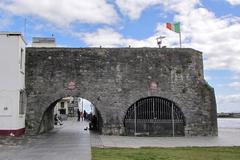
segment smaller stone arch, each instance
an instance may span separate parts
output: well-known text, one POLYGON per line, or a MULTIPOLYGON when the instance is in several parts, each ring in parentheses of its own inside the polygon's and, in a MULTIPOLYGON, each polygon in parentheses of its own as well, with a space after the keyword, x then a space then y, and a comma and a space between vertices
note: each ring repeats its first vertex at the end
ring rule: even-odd
MULTIPOLYGON (((64 96, 60 98, 59 98, 53 102, 48 105, 48 106, 43 109, 45 109, 42 113, 40 117, 39 116, 40 121, 36 134, 39 134, 50 131, 51 130, 54 128, 54 109, 56 105, 64 96)), ((85 99, 92 103, 95 109, 95 113, 97 118, 97 127, 95 131, 102 133, 103 121, 102 115, 100 111, 95 105, 95 104, 87 99, 85 99)), ((79 97, 78 95, 77 97, 79 97)))
POLYGON ((141 134, 139 135, 161 136, 184 136, 185 118, 183 113, 179 107, 172 101, 165 98, 159 97, 145 97, 147 98, 142 98, 137 101, 129 107, 126 113, 124 120, 125 133, 128 135, 136 135, 141 134))
POLYGON ((42 133, 46 132, 53 129, 54 127, 54 109, 55 105, 63 98, 59 98, 61 99, 58 99, 49 105, 49 107, 43 112, 42 117, 40 117, 41 119, 39 127, 37 133, 41 134, 42 133))

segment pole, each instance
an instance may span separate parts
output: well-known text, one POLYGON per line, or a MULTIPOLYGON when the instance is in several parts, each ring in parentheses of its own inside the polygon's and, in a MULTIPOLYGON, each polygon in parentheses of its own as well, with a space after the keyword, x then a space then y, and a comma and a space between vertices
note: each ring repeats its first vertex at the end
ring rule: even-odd
POLYGON ((182 47, 181 40, 181 32, 179 32, 179 36, 180 48, 182 47))
POLYGON ((24 21, 24 36, 26 40, 26 30, 27 20, 25 16, 24 21))
POLYGON ((171 106, 172 110, 172 130, 173 138, 175 136, 175 132, 174 121, 174 113, 173 102, 172 104, 172 108, 171 106))
POLYGON ((137 120, 136 117, 137 119, 136 110, 136 104, 134 104, 134 133, 135 131, 134 135, 136 135, 137 131, 137 127, 136 129, 137 125, 136 127, 137 120))

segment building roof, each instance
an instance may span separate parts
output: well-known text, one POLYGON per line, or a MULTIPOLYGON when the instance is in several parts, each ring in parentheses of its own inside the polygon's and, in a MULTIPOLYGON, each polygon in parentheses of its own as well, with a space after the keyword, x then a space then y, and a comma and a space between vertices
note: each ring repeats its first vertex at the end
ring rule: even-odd
POLYGON ((14 32, 4 31, 0 31, 0 35, 14 36, 20 36, 21 37, 25 44, 27 44, 21 32, 14 32))
POLYGON ((55 38, 51 37, 33 37, 32 39, 32 43, 55 43, 55 38))
POLYGON ((21 35, 21 32, 12 32, 4 31, 0 31, 0 35, 14 35, 12 36, 17 35, 21 35))

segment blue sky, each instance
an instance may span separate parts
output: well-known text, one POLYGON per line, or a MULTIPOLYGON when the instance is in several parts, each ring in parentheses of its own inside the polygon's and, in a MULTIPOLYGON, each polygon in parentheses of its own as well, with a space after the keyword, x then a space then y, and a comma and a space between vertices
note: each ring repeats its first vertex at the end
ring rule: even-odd
POLYGON ((133 47, 157 47, 156 42, 156 37, 162 35, 166 36, 162 45, 169 47, 178 47, 178 34, 166 29, 164 24, 167 22, 181 22, 181 28, 183 47, 193 48, 203 52, 205 78, 215 89, 218 106, 218 112, 240 112, 240 48, 239 44, 240 40, 240 0, 91 0, 87 1, 83 0, 43 0, 39 1, 33 0, 0 0, 0 31, 15 31, 24 32, 24 21, 26 17, 26 31, 25 38, 31 47, 31 37, 42 36, 50 36, 53 34, 57 41, 57 46, 68 47, 90 47, 94 46, 113 47, 125 47, 130 45, 133 47))

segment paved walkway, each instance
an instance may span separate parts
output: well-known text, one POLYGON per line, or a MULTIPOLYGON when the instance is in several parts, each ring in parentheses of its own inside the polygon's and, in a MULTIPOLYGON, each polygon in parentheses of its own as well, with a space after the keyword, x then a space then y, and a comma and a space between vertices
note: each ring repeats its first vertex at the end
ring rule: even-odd
POLYGON ((12 140, 8 138, 0 139, 0 155, 0 160, 91 160, 91 146, 100 147, 130 147, 134 148, 141 147, 165 147, 200 146, 240 146, 240 118, 237 122, 235 127, 231 127, 233 123, 231 120, 226 123, 221 122, 221 124, 225 124, 221 127, 219 127, 219 137, 139 137, 117 136, 109 136, 99 135, 95 133, 89 134, 89 131, 84 131, 84 128, 89 124, 85 122, 77 122, 76 119, 73 119, 68 121, 64 121, 64 125, 55 127, 55 129, 49 133, 37 136, 31 137, 15 138, 12 140))
POLYGON ((196 146, 202 147, 207 146, 240 146, 240 124, 236 127, 231 127, 232 125, 231 123, 230 125, 221 127, 220 125, 219 130, 219 136, 215 137, 137 137, 131 136, 133 137, 125 136, 107 136, 103 135, 91 134, 91 145, 97 147, 128 147, 132 148, 145 147, 175 147, 196 146))
POLYGON ((33 138, 31 142, 22 146, 17 145, 15 146, 11 145, 5 146, 0 147, 0 160, 82 160, 91 160, 91 153, 90 136, 89 131, 84 131, 84 127, 88 125, 86 122, 77 122, 75 119, 70 121, 65 121, 63 126, 58 126, 51 132, 33 138))
POLYGON ((197 146, 201 147, 208 146, 240 146, 240 130, 224 129, 225 130, 220 129, 219 132, 219 136, 217 137, 139 137, 117 136, 109 136, 99 135, 91 136, 91 142, 92 146, 99 147, 128 147, 132 148, 145 147, 176 147, 193 146, 197 146))

